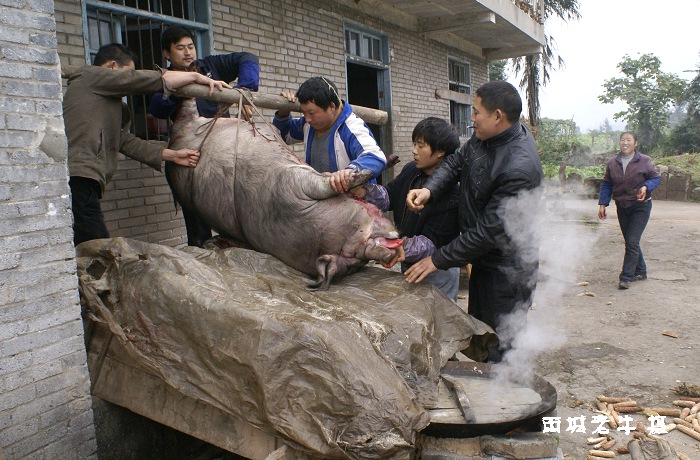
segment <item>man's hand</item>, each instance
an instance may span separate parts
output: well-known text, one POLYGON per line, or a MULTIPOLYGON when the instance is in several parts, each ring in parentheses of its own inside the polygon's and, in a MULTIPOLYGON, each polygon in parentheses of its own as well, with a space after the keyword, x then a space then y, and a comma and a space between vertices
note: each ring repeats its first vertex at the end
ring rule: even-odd
POLYGON ((194 72, 197 76, 195 83, 204 85, 208 85, 210 89, 208 94, 211 96, 213 94, 215 87, 218 91, 222 91, 223 88, 231 89, 230 85, 224 81, 214 80, 204 75, 194 72))
POLYGON ((396 263, 405 261, 405 253, 404 249, 403 244, 402 245, 396 248, 396 253, 392 259, 388 262, 380 262, 381 265, 385 268, 389 268, 393 267, 396 263))
POLYGON ((181 150, 164 149, 162 155, 162 159, 166 161, 171 161, 179 165, 189 167, 196 167, 200 156, 200 152, 190 149, 179 149, 181 150))
POLYGON ((409 190, 406 200, 407 207, 414 212, 420 212, 424 207, 425 203, 430 199, 431 193, 429 189, 425 188, 415 189, 409 190))
POLYGON ((437 271, 437 269, 433 263, 432 256, 423 259, 411 266, 405 273, 406 277, 406 281, 410 283, 420 283, 428 275, 433 272, 437 271))
POLYGON ((643 202, 646 198, 647 188, 646 186, 643 186, 638 190, 637 195, 637 201, 639 202, 643 202))
POLYGON ((330 184, 333 190, 337 193, 343 193, 348 191, 348 187, 350 180, 350 178, 355 171, 354 169, 347 168, 335 172, 330 174, 330 184))
POLYGON ((602 220, 606 219, 607 215, 606 210, 606 206, 604 205, 599 205, 598 216, 598 218, 602 220))
MULTIPOLYGON (((293 103, 297 101, 297 99, 295 95, 295 93, 283 92, 279 94, 284 97, 291 103, 293 103)), ((291 112, 287 110, 281 109, 277 111, 277 116, 280 118, 284 118, 290 115, 291 112)))
POLYGON ((213 94, 214 88, 216 88, 220 91, 224 88, 232 88, 226 82, 214 80, 197 72, 167 70, 163 73, 162 77, 165 82, 165 87, 171 89, 177 89, 191 83, 195 83, 210 86, 209 96, 213 94))

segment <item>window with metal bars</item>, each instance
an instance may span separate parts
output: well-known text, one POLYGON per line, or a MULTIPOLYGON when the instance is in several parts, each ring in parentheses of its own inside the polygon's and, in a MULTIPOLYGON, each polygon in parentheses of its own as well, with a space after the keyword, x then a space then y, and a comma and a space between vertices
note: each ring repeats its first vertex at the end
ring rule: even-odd
MULTIPOLYGON (((459 61, 450 57, 448 60, 449 74, 449 90, 466 94, 471 94, 471 87, 470 64, 466 62, 459 61)), ((455 126, 462 137, 467 137, 471 135, 469 127, 471 114, 471 105, 450 100, 450 121, 455 126)))
MULTIPOLYGON (((212 45, 209 38, 211 26, 210 0, 113 0, 107 1, 87 0, 85 11, 86 17, 83 24, 87 24, 86 59, 91 62, 100 47, 112 43, 122 43, 134 51, 138 57, 137 68, 153 69, 157 66, 166 67, 167 63, 162 54, 160 39, 161 33, 168 27, 176 24, 185 26, 195 33, 198 56, 204 56, 211 53, 212 45)), ((128 96, 127 103, 132 113, 131 131, 139 137, 146 139, 160 137, 156 134, 149 133, 147 109, 150 95, 128 96)))

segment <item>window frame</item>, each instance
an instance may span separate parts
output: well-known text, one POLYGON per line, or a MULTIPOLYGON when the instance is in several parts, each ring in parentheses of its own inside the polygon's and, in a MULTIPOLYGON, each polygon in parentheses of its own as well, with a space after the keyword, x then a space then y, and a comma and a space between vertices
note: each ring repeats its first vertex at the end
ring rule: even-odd
POLYGON ((472 100, 471 91, 471 64, 467 61, 448 56, 448 89, 446 93, 446 97, 450 102, 450 121, 459 132, 460 138, 464 139, 470 137, 473 131, 469 126, 471 121, 472 100), (460 77, 460 75, 455 75, 455 67, 459 70, 463 71, 464 77, 463 79, 454 79, 455 76, 460 77))
POLYGON ((388 38, 385 34, 380 34, 365 27, 349 22, 344 22, 343 39, 345 55, 348 62, 353 62, 371 66, 377 68, 388 69, 390 61, 388 43, 388 38), (358 35, 358 42, 360 46, 360 54, 352 53, 349 47, 348 35, 353 33, 358 35), (366 52, 367 48, 365 38, 373 40, 377 44, 376 48, 379 53, 379 59, 375 59, 366 52))
MULTIPOLYGON (((162 13, 125 6, 125 0, 115 3, 99 0, 86 0, 82 3, 83 35, 86 64, 91 64, 93 58, 100 46, 113 42, 125 44, 138 54, 140 61, 137 68, 152 70, 156 65, 164 68, 169 65, 160 48, 160 35, 165 28, 172 25, 182 25, 193 31, 199 57, 213 54, 213 38, 211 10, 211 0, 187 0, 179 5, 183 7, 182 15, 198 19, 193 20, 166 15, 162 13), (130 37, 139 43, 129 43, 130 37), (100 33, 97 39, 92 35, 96 32, 100 33)), ((148 95, 137 95, 124 98, 132 114, 131 132, 141 138, 145 139, 164 138, 163 129, 149 129, 149 115, 147 115, 148 95)), ((156 0, 149 0, 145 6, 156 8, 163 4, 156 0)))

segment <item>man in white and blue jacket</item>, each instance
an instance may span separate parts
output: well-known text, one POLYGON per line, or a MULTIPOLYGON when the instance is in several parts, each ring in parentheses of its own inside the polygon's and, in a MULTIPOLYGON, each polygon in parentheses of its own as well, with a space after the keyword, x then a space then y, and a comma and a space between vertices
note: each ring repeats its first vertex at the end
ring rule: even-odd
POLYGON ((306 148, 305 162, 321 173, 329 173, 331 186, 338 193, 346 192, 352 172, 360 170, 369 170, 372 174, 372 183, 387 165, 386 157, 363 120, 353 113, 351 105, 340 99, 336 85, 325 77, 312 77, 301 85, 295 95, 283 94, 292 102, 299 100, 303 116, 293 119, 289 112, 280 110, 275 115, 273 123, 280 131, 283 138, 289 144, 303 141, 306 148))

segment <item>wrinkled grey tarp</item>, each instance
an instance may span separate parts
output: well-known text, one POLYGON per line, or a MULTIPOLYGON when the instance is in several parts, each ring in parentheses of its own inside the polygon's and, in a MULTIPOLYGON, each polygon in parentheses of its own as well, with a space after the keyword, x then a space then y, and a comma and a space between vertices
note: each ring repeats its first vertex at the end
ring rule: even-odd
POLYGON ((484 351, 484 342, 494 338, 492 329, 469 316, 429 285, 408 285, 401 274, 369 266, 331 286, 330 291, 307 291, 305 276, 268 255, 237 248, 215 251, 192 248, 182 250, 120 238, 86 242, 77 247, 81 294, 88 311, 106 323, 115 336, 124 342, 130 355, 183 394, 204 401, 290 443, 293 447, 328 458, 386 458, 412 447, 416 433, 429 424, 428 408, 436 401, 439 370, 456 351, 473 348, 472 356, 484 351))

